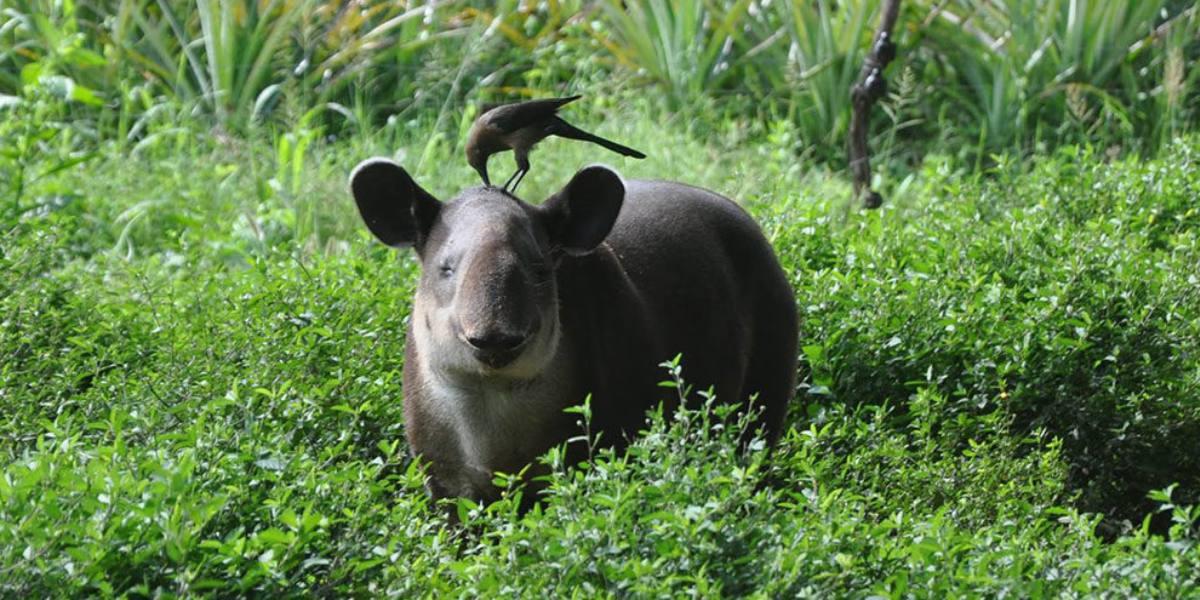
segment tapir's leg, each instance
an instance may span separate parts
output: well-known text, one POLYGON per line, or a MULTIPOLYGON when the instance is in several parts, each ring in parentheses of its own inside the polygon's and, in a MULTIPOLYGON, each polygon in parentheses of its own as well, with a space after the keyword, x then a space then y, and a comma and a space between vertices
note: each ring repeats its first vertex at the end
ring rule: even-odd
POLYGON ((798 321, 790 286, 786 286, 775 294, 761 300, 755 314, 758 318, 754 328, 754 335, 748 369, 743 390, 743 401, 757 393, 752 408, 761 415, 755 422, 756 428, 763 427, 765 440, 772 445, 782 432, 789 405, 795 394, 795 387, 798 357, 798 321))

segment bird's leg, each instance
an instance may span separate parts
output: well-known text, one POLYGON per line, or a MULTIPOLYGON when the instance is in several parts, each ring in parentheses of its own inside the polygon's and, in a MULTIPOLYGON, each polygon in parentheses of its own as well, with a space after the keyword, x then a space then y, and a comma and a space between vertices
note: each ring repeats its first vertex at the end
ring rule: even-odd
POLYGON ((516 188, 517 188, 531 167, 528 158, 527 150, 517 149, 514 152, 516 161, 519 169, 513 174, 516 179, 513 183, 512 189, 508 192, 515 195, 516 188))
POLYGON ((516 189, 523 180, 525 175, 528 171, 526 170, 519 171, 520 175, 518 176, 516 181, 514 182, 512 190, 509 192, 515 194, 516 189))
POLYGON ((513 181, 517 179, 517 177, 522 171, 518 168, 506 181, 502 189, 509 192, 509 186, 513 181))

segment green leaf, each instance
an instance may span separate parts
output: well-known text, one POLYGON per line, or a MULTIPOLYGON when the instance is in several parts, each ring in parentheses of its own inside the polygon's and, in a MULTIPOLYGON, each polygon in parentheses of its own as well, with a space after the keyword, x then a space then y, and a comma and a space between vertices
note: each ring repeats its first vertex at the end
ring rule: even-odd
POLYGON ((27 86, 36 84, 42 76, 44 70, 40 62, 32 62, 22 67, 20 73, 21 82, 27 86))
POLYGON ((295 512, 290 508, 284 510, 280 516, 280 520, 284 525, 297 530, 300 528, 300 522, 295 512))
POLYGON ((107 63, 103 57, 94 51, 85 48, 73 47, 69 47, 63 52, 63 56, 71 63, 76 66, 85 68, 92 67, 104 67, 107 63))
POLYGON ((103 103, 102 99, 97 95, 95 91, 77 83, 71 83, 69 95, 69 99, 95 106, 103 103))
POLYGON ((57 164, 47 169, 38 175, 38 178, 44 178, 66 170, 91 160, 100 155, 97 151, 68 159, 57 164))
POLYGON ((259 531, 254 537, 258 540, 265 543, 273 545, 289 545, 294 539, 294 534, 289 533, 273 527, 259 531))

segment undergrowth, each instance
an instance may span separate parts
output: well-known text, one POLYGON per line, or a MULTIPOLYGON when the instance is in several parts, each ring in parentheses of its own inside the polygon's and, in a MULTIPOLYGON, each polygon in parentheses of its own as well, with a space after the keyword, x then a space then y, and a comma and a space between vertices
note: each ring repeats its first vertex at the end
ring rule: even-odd
MULTIPOLYGON (((759 220, 791 277, 802 321, 801 380, 786 434, 772 451, 755 446, 743 457, 719 416, 703 411, 651 416, 645 435, 624 454, 601 453, 572 469, 550 456, 549 492, 536 510, 520 516, 515 501, 453 507, 469 525, 450 528, 422 489, 422 475, 403 440, 400 379, 405 324, 418 271, 413 257, 376 246, 358 223, 344 185, 349 166, 372 153, 395 155, 443 199, 473 180, 454 149, 415 130, 330 145, 275 141, 201 142, 189 150, 172 140, 135 154, 104 147, 92 157, 63 142, 57 157, 0 164, 32 174, 0 226, 0 597, 857 597, 1198 597, 1200 492, 1200 294, 1196 171, 1200 139, 1178 140, 1154 160, 1114 159, 1082 146, 1026 163, 1000 160, 992 173, 966 176, 935 158, 898 186, 883 212, 844 214, 845 189, 816 174, 802 176, 788 150, 743 144, 735 137, 701 142, 646 115, 598 130, 619 139, 642 139, 650 160, 617 164, 627 176, 659 176, 708 186, 741 200, 759 220)), ((534 200, 555 190, 577 166, 595 160, 587 148, 553 140, 542 146, 526 189, 534 200)))

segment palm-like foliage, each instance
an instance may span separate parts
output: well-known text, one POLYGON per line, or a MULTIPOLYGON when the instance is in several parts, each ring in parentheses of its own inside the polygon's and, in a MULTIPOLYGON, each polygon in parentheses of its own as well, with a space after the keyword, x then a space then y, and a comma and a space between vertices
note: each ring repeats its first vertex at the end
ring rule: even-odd
POLYGON ((984 127, 985 148, 1003 148, 1041 135, 1037 128, 1063 122, 1089 128, 1108 126, 1112 133, 1131 133, 1139 94, 1153 87, 1153 81, 1138 73, 1146 63, 1132 52, 1137 43, 1150 37, 1166 1, 1104 2, 1093 0, 1045 0, 1023 1, 959 0, 938 11, 939 24, 960 32, 937 49, 944 54, 948 70, 955 75, 951 89, 959 107, 984 127))
POLYGON ((787 59, 781 83, 794 90, 803 109, 797 111, 794 118, 802 135, 812 142, 835 145, 846 134, 850 116, 850 89, 857 77, 870 43, 881 0, 854 0, 833 6, 826 2, 786 2, 772 3, 774 24, 787 34, 787 59))
MULTIPOLYGON (((390 2, 369 0, 347 3, 312 0, 196 0, 194 5, 162 0, 121 0, 121 14, 131 14, 134 27, 123 28, 113 38, 113 45, 169 82, 175 94, 200 105, 223 120, 243 124, 264 117, 289 83, 314 106, 342 92, 354 75, 373 64, 385 64, 388 57, 402 57, 429 42, 422 34, 438 11, 438 2, 411 6, 390 2)), ((455 30, 449 27, 441 30, 441 37, 449 37, 455 30)))
POLYGON ((437 1, 400 3, 381 0, 357 0, 346 3, 327 0, 87 0, 81 3, 22 0, 6 12, 4 30, 19 32, 20 40, 0 57, 0 66, 11 63, 0 83, 13 90, 20 85, 11 74, 31 62, 43 63, 59 54, 65 36, 88 37, 94 49, 81 48, 73 55, 79 64, 69 63, 74 79, 116 93, 124 82, 142 82, 203 114, 213 115, 219 123, 241 127, 265 116, 289 87, 311 108, 335 97, 346 97, 355 75, 370 68, 386 68, 413 58, 424 47, 436 41, 455 38, 463 32, 462 25, 450 23, 446 16, 458 11, 452 4, 437 1))
MULTIPOLYGON (((119 133, 146 129, 129 123, 170 103, 170 113, 203 115, 228 128, 243 129, 271 119, 284 106, 293 117, 330 107, 351 118, 369 114, 364 105, 389 115, 414 104, 439 110, 483 90, 504 97, 535 94, 588 81, 607 83, 616 72, 627 75, 623 80, 660 86, 677 107, 719 96, 744 115, 786 116, 804 143, 828 156, 840 154, 850 112, 849 91, 870 43, 881 0, 748 0, 676 2, 661 0, 500 0, 351 0, 14 0, 0 9, 0 93, 19 94, 23 85, 45 79, 82 102, 119 104, 119 133)), ((919 79, 912 112, 921 115, 928 133, 978 143, 978 154, 1050 141, 1135 135, 1154 145, 1187 126, 1200 110, 1198 70, 1188 67, 1200 58, 1198 0, 908 0, 897 31, 901 55, 892 71, 907 70, 919 79)))
POLYGON ((666 86, 678 99, 721 89, 736 71, 730 69, 737 27, 744 19, 751 4, 748 0, 735 0, 724 7, 710 0, 691 2, 670 2, 663 0, 602 0, 599 4, 604 17, 603 30, 593 31, 617 63, 666 86))

